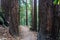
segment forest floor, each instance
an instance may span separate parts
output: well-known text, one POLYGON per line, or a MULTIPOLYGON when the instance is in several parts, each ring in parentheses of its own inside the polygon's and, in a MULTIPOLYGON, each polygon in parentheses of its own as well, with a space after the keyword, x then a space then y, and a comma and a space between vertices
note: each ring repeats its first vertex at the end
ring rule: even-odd
POLYGON ((9 32, 9 28, 5 28, 1 26, 0 27, 0 40, 37 40, 37 32, 29 31, 31 30, 27 27, 21 26, 19 28, 20 36, 15 38, 16 37, 11 36, 9 32))

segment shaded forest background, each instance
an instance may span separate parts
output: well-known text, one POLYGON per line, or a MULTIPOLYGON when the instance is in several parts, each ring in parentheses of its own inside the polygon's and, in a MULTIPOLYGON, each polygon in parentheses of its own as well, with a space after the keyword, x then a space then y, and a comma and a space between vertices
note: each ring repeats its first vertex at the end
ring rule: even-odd
POLYGON ((17 26, 21 25, 25 26, 29 26, 31 30, 39 32, 38 33, 38 38, 37 36, 38 40, 50 40, 48 39, 53 40, 58 40, 59 38, 60 33, 59 35, 60 31, 60 1, 58 0, 8 0, 4 1, 6 0, 1 0, 1 6, 2 6, 0 10, 2 11, 0 12, 3 12, 5 16, 5 21, 6 19, 9 23, 9 26, 10 30, 9 30, 11 34, 12 32, 12 36, 13 34, 18 35, 19 33, 19 27, 17 26))

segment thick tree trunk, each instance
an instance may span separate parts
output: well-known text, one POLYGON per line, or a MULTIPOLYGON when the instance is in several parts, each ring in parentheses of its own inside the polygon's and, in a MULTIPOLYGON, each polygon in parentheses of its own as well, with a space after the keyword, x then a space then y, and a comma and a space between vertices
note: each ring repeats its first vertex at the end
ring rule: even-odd
POLYGON ((36 32, 37 30, 37 0, 34 0, 34 27, 33 27, 36 32))
POLYGON ((47 31, 46 33, 47 21, 47 9, 46 0, 39 0, 39 14, 40 26, 39 25, 40 29, 40 30, 38 34, 38 40, 46 40, 46 38, 47 34, 46 36, 47 31))
POLYGON ((32 10, 33 8, 32 13, 32 30, 37 31, 37 0, 33 0, 33 4, 32 7, 33 5, 32 10))
POLYGON ((58 11, 58 17, 59 27, 58 31, 59 29, 58 33, 59 31, 58 37, 59 35, 59 40, 60 40, 60 6, 59 4, 58 11))
POLYGON ((19 35, 19 31, 18 27, 19 23, 19 15, 18 4, 18 0, 11 0, 9 11, 10 13, 10 33, 13 35, 19 35))
POLYGON ((38 34, 38 40, 55 40, 56 39, 56 36, 55 36, 56 30, 55 30, 55 26, 54 26, 56 24, 54 23, 55 22, 54 19, 56 18, 54 16, 56 16, 53 14, 53 6, 52 3, 53 3, 52 0, 39 0, 39 22, 41 22, 39 24, 40 29, 38 34), (55 37, 54 38, 52 34, 53 34, 53 32, 55 32, 54 35, 55 37), (55 38, 55 39, 54 39, 55 38))
POLYGON ((59 31, 58 33, 59 29, 59 22, 58 11, 58 6, 56 5, 57 6, 53 6, 53 13, 54 17, 53 15, 53 21, 51 33, 51 40, 58 40, 58 35, 59 31))
POLYGON ((18 32, 19 19, 18 8, 18 0, 1 0, 2 8, 3 12, 5 12, 5 18, 8 22, 9 20, 10 25, 9 23, 10 31, 10 32, 12 35, 16 34, 14 35, 18 35, 19 30, 18 32))

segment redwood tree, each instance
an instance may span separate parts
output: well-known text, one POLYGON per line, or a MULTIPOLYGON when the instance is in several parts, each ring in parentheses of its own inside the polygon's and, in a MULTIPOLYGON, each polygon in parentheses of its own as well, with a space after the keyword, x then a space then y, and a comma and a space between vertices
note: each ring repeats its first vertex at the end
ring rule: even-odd
POLYGON ((19 12, 18 8, 19 8, 18 4, 18 0, 11 0, 9 11, 10 13, 10 33, 14 35, 15 33, 15 35, 19 35, 19 31, 18 27, 19 23, 19 12))
POLYGON ((57 40, 56 36, 57 38, 57 31, 58 25, 57 27, 58 23, 57 20, 58 22, 58 20, 56 16, 57 13, 54 11, 56 11, 56 7, 53 6, 53 1, 51 0, 39 0, 39 20, 40 24, 39 22, 40 27, 39 25, 40 29, 38 35, 38 40, 57 40))
POLYGON ((11 31, 8 31, 12 34, 10 35, 18 35, 19 33, 18 29, 19 21, 20 20, 19 17, 19 12, 18 7, 19 9, 18 4, 18 0, 1 0, 2 4, 2 9, 5 13, 5 17, 7 21, 8 19, 9 23, 9 30, 11 31))
POLYGON ((32 4, 32 30, 37 31, 37 0, 31 0, 33 1, 32 4))

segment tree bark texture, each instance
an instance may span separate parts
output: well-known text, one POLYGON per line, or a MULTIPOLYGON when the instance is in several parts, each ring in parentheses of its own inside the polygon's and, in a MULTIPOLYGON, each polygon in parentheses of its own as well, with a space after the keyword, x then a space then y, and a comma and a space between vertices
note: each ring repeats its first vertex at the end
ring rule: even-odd
POLYGON ((18 4, 18 0, 11 0, 10 7, 9 11, 10 9, 10 33, 14 35, 15 33, 15 35, 19 35, 19 28, 18 30, 19 20, 20 20, 19 17, 19 12, 18 7, 19 9, 18 4))
POLYGON ((39 25, 40 29, 38 33, 38 40, 57 40, 58 30, 58 26, 59 28, 58 24, 59 26, 58 21, 56 14, 57 16, 57 11, 56 6, 54 9, 53 2, 52 0, 39 0, 39 20, 40 24, 39 22, 40 27, 39 25))
POLYGON ((32 30, 37 31, 37 0, 33 0, 33 1, 32 5, 33 3, 32 7, 33 5, 32 10, 32 30))
POLYGON ((18 7, 19 9, 18 4, 18 0, 2 0, 1 3, 2 1, 1 5, 2 3, 2 9, 5 13, 5 17, 7 21, 9 21, 10 33, 13 35, 18 35, 19 33, 18 29, 19 21, 20 20, 19 17, 19 12, 18 7))

